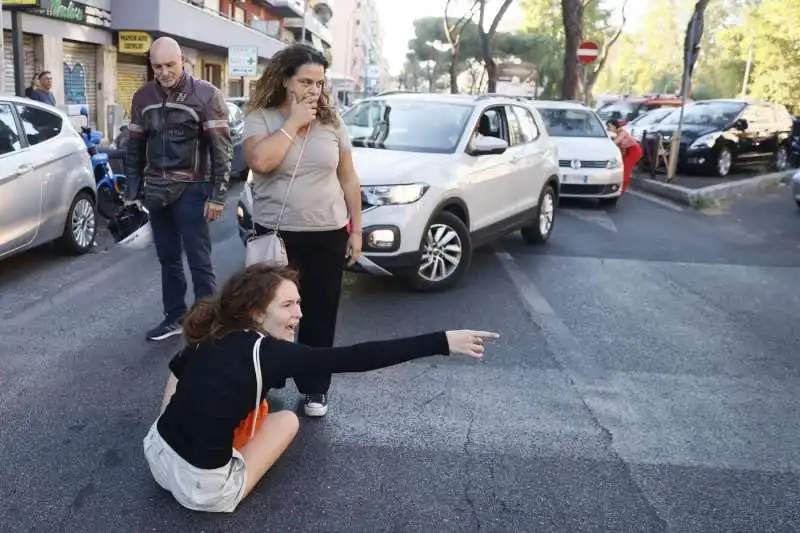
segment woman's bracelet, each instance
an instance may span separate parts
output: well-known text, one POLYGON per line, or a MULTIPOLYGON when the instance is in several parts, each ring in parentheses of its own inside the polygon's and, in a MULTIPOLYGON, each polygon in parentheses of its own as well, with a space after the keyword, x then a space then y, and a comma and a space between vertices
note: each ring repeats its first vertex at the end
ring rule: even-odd
POLYGON ((284 128, 280 128, 280 132, 284 134, 289 140, 293 142, 294 140, 294 139, 284 128))

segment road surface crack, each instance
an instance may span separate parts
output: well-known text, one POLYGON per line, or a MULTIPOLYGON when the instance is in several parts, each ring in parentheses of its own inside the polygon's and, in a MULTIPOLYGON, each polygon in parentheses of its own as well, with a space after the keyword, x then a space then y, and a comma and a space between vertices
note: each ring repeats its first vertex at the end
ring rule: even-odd
POLYGON ((475 412, 473 408, 471 412, 463 446, 463 450, 465 455, 465 463, 464 467, 466 472, 466 481, 464 485, 464 497, 470 507, 470 511, 475 522, 476 531, 482 531, 482 524, 476 506, 475 502, 470 494, 470 489, 472 488, 471 475, 472 471, 471 464, 471 454, 470 449, 473 443, 472 437, 475 419, 475 412))

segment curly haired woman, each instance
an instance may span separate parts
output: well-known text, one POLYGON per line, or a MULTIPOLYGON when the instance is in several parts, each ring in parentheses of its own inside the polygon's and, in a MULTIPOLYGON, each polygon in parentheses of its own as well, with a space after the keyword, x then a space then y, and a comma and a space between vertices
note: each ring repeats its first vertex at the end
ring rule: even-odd
MULTIPOLYGON (((296 177, 286 201, 285 213, 280 225, 290 264, 299 272, 302 283, 303 318, 299 327, 298 342, 309 346, 332 347, 334 339, 343 272, 347 257, 352 264, 362 252, 360 183, 353 164, 350 140, 327 91, 325 77, 328 62, 321 52, 304 44, 294 44, 275 54, 259 80, 248 104, 244 135, 244 151, 246 160, 253 173, 253 218, 256 234, 261 235, 275 228, 292 175, 297 164, 296 177), (305 135, 308 139, 298 166, 298 160, 305 135)), ((307 416, 324 416, 328 410, 327 394, 331 381, 331 375, 319 374, 294 377, 299 392, 306 395, 304 409, 307 416)))

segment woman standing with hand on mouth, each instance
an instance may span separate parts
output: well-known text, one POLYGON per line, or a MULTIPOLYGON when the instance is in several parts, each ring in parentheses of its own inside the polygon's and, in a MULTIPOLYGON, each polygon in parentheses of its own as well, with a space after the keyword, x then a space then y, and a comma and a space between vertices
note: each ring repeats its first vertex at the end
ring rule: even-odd
MULTIPOLYGON (((298 342, 309 346, 331 347, 334 341, 343 272, 346 261, 354 262, 362 252, 360 183, 352 161, 350 141, 346 129, 337 115, 326 88, 325 74, 329 64, 321 52, 304 44, 295 44, 276 53, 259 80, 248 104, 244 135, 244 156, 253 174, 253 218, 256 235, 263 235, 276 227, 286 197, 285 210, 280 226, 290 264, 300 274, 303 317, 299 325, 298 342), (286 196, 296 167, 295 180, 286 196)), ((328 409, 327 395, 331 380, 329 373, 294 377, 299 391, 305 395, 304 409, 307 416, 324 416, 328 409)))

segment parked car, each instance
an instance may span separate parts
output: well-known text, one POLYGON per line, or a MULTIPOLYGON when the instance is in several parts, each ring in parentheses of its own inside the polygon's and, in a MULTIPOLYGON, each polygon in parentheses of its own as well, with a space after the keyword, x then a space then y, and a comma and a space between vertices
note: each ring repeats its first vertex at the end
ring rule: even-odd
POLYGON ((95 177, 84 141, 71 123, 68 116, 57 108, 25 98, 2 96, 0 100, 0 258, 5 258, 22 251, 55 240, 59 248, 68 253, 79 254, 89 251, 93 246, 97 230, 95 177))
MULTIPOLYGON (((547 243, 553 230, 559 191, 557 152, 537 111, 525 103, 493 95, 483 96, 400 93, 367 98, 351 107, 342 117, 352 139, 354 162, 362 183, 363 253, 351 271, 402 278, 415 290, 436 291, 454 287, 467 271, 475 248, 519 229, 525 242, 535 244, 547 243)), ((241 238, 246 241, 251 231, 252 193, 246 186, 237 210, 241 238)))
POLYGON ((243 110, 249 99, 248 97, 227 97, 226 100, 227 101, 234 104, 238 107, 243 110))
MULTIPOLYGON (((792 126, 792 117, 784 106, 770 103, 731 99, 698 101, 685 109, 678 158, 678 169, 682 172, 695 172, 712 173, 721 177, 727 176, 735 165, 771 164, 778 171, 788 168, 788 147, 792 126)), ((660 133, 668 156, 672 137, 678 126, 679 114, 675 113, 664 119, 653 131, 660 133)))
POLYGON ((794 167, 800 167, 800 116, 794 116, 793 121, 792 132, 788 141, 789 159, 789 164, 794 167))
POLYGON ((798 208, 800 208, 800 170, 794 173, 792 180, 792 191, 793 197, 798 208))
POLYGON ((611 139, 605 125, 593 110, 581 104, 559 101, 540 101, 533 102, 541 116, 550 137, 558 147, 560 173, 560 197, 597 198, 603 205, 616 205, 622 192, 623 177, 622 158, 620 151, 611 139))
POLYGON ((617 120, 623 125, 652 110, 666 107, 673 108, 681 107, 681 98, 673 95, 650 95, 640 97, 626 98, 615 102, 600 109, 597 113, 603 121, 611 119, 617 120))
POLYGON ((231 137, 233 148, 233 156, 231 170, 231 178, 246 179, 249 171, 247 167, 243 152, 244 114, 242 110, 238 104, 228 99, 227 104, 228 108, 231 137))
POLYGON ((680 108, 665 107, 652 110, 645 113, 628 123, 624 127, 629 133, 641 143, 645 132, 650 131, 654 126, 658 124, 675 111, 680 108))

